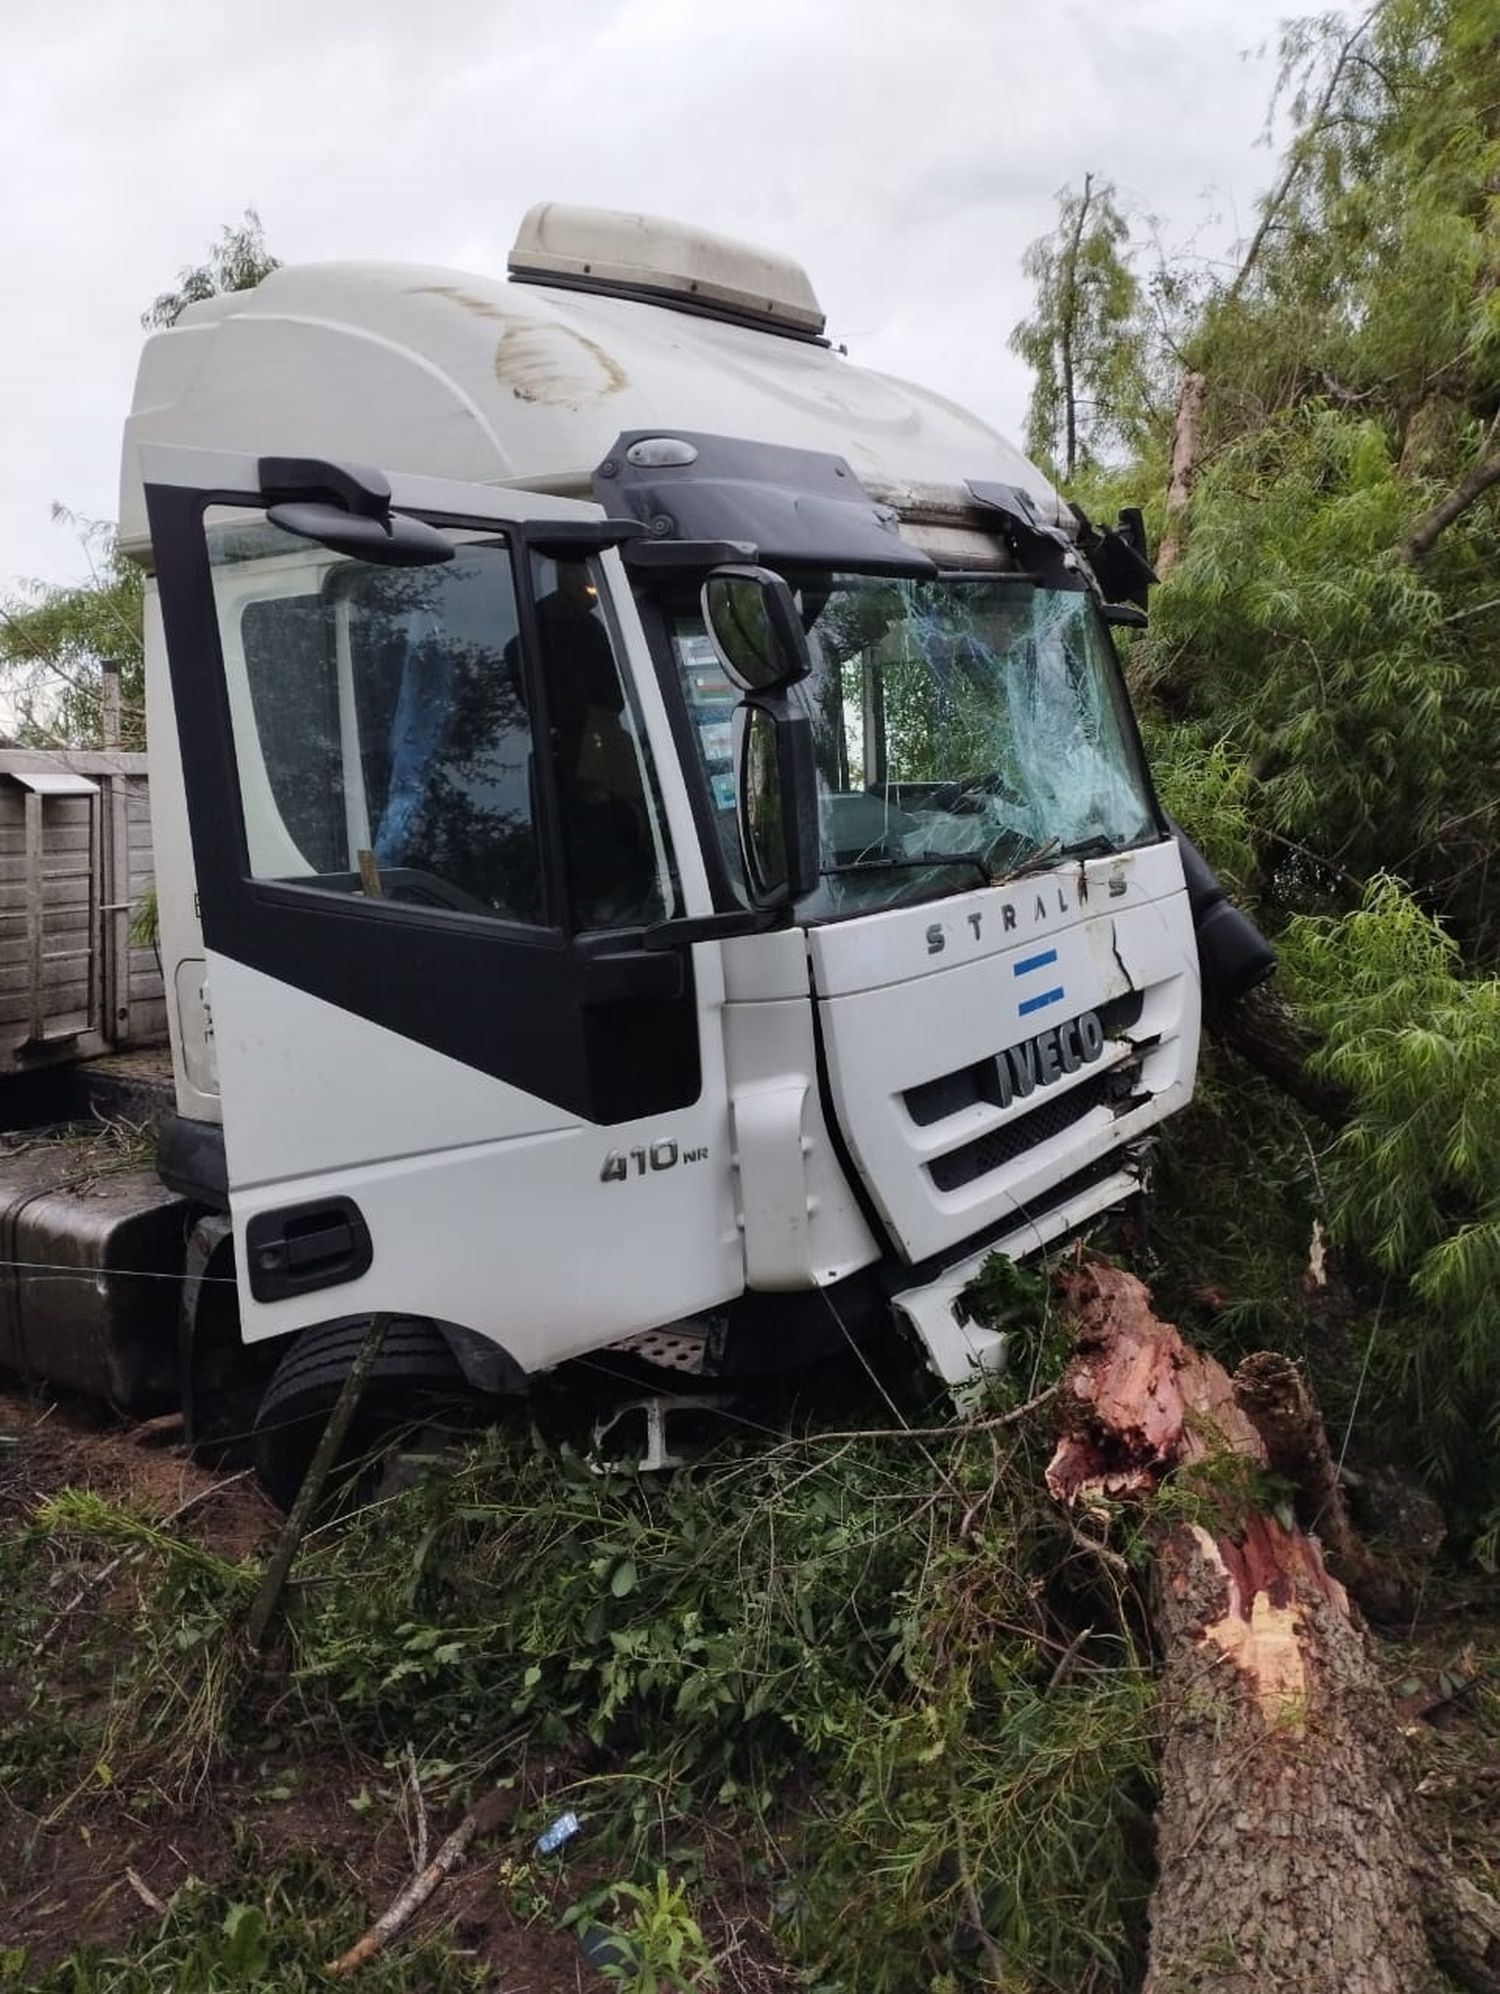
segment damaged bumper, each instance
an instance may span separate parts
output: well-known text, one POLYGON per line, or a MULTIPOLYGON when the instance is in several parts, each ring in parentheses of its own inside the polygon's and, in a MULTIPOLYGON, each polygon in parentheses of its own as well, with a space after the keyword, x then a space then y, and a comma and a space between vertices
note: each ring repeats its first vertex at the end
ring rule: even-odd
POLYGON ((895 1292, 891 1299, 899 1318, 918 1339, 934 1372, 948 1385, 960 1407, 980 1395, 987 1378, 1005 1369, 1008 1338, 1004 1333, 987 1328, 973 1320, 961 1299, 988 1259, 996 1252, 1014 1261, 1024 1260, 1141 1189, 1149 1146, 1143 1142, 1122 1153, 1102 1172, 1088 1172, 1089 1182, 1068 1190, 1045 1210, 1020 1217, 1016 1226, 925 1283, 895 1292))

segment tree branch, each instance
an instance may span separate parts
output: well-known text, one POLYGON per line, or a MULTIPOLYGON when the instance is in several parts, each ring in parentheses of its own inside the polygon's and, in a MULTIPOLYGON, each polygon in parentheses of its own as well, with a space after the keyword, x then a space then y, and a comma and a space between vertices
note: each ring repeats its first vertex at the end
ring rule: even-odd
POLYGON ((1205 1031, 1327 1126, 1336 1130, 1346 1125, 1354 1108, 1351 1094, 1336 1082, 1319 1077, 1310 1070, 1309 1061, 1320 1041, 1302 1026, 1282 997, 1262 985, 1233 1004, 1213 1007, 1204 1014, 1205 1031))
POLYGON ((1500 450, 1493 450, 1441 501, 1419 519, 1401 544, 1401 556, 1406 565, 1415 565, 1427 555, 1443 533, 1489 489, 1500 481, 1500 450))
POLYGON ((1310 141, 1325 127, 1339 82, 1358 44, 1380 10, 1383 0, 1377 0, 1352 30, 1342 45, 1309 126, 1293 143, 1283 175, 1264 205, 1258 226, 1237 272, 1226 293, 1226 301, 1232 302, 1237 299, 1254 267, 1277 216, 1309 158, 1310 141))

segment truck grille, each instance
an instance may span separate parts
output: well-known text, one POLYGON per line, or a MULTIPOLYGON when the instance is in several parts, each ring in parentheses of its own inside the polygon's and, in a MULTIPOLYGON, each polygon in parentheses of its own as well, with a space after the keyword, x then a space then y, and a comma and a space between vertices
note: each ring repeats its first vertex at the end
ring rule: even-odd
POLYGON ((1130 1094, 1130 1077, 1138 1069, 1133 1065, 1098 1074, 971 1142, 931 1160, 927 1169, 937 1190, 954 1191, 1007 1164, 1026 1151, 1065 1131, 1095 1108, 1130 1094))
MULTIPOLYGON (((995 1057, 990 1057, 969 1066, 912 1087, 901 1096, 907 1111, 918 1126, 929 1126, 975 1105, 1001 1106, 1002 1098, 995 1057)), ((1097 1013, 1106 1039, 1118 1037, 1140 1018, 1144 1000, 1141 992, 1132 992, 1099 1006, 1097 1013)), ((1027 1127, 1045 1111, 1039 1107, 984 1141, 994 1141, 1014 1128, 1027 1127)), ((1091 1081, 1069 1091, 1057 1105, 1070 1104, 1097 1083, 1091 1081)), ((1032 1134, 1000 1160, 1006 1160, 1045 1137, 1032 1134)), ((1057 1127, 1063 1127, 1087 1110, 1080 1108, 1057 1127)))

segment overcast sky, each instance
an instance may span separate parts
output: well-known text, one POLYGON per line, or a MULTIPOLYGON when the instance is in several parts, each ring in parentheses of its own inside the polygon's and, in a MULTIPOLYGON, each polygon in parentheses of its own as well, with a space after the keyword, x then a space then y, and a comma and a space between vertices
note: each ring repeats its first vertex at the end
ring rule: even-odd
POLYGON ((370 256, 501 273, 521 213, 548 197, 678 216, 790 252, 808 268, 835 335, 859 362, 919 379, 1017 433, 1028 383, 1005 338, 1029 302, 1019 263, 1027 243, 1051 224, 1055 191, 1091 169, 1114 180, 1130 206, 1160 216, 1169 240, 1222 254, 1247 233, 1272 157, 1259 147, 1283 0, 682 0, 252 0, 0 0, 4 61, 0 71, 0 591, 26 575, 66 579, 82 567, 74 536, 48 516, 53 500, 95 517, 115 517, 119 425, 129 403, 145 305, 248 204, 259 208, 272 251, 285 261, 370 256))

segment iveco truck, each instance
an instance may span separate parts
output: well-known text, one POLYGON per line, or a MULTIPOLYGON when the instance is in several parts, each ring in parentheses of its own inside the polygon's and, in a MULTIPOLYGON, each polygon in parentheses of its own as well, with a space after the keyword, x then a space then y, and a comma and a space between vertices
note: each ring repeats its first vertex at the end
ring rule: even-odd
MULTIPOLYGON (((587 1353, 611 1352, 702 1379, 747 1377, 800 1361, 895 1314, 939 1377, 961 1390, 997 1360, 1000 1339, 967 1318, 961 1296, 988 1254, 1030 1255, 1136 1191, 1152 1131, 1191 1096, 1201 1018, 1200 917, 1213 886, 1156 801, 1110 631, 1141 618, 1149 574, 1138 518, 1096 530, 991 428, 933 393, 857 367, 831 343, 809 280, 789 258, 646 217, 548 205, 525 216, 504 281, 437 268, 341 263, 279 269, 256 288, 196 304, 146 344, 124 443, 120 538, 146 569, 147 699, 156 878, 176 1096, 158 1163, 191 1235, 175 1362, 190 1400, 226 1368, 226 1343, 274 1350, 259 1423, 262 1474, 285 1493, 374 1311, 395 1315, 371 1397, 400 1411, 450 1380, 498 1393, 587 1353)), ((1242 982, 1265 965, 1258 937, 1239 932, 1221 981, 1242 982)))

